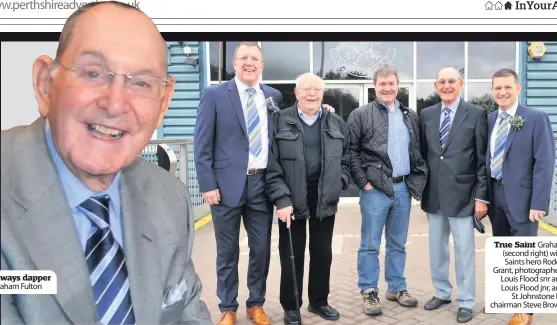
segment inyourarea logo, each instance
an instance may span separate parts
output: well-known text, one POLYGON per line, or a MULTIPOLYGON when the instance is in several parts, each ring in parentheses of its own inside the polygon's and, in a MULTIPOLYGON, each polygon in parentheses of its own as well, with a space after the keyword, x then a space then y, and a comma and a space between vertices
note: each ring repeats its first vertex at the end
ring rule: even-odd
POLYGON ((546 2, 524 1, 526 2, 520 1, 515 1, 515 10, 557 10, 557 1, 551 2, 546 2))

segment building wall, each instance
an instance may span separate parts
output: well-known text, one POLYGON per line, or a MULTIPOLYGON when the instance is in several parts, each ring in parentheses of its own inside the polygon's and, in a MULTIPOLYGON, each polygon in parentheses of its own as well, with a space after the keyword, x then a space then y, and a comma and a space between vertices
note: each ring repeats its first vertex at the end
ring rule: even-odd
POLYGON ((176 82, 175 93, 172 99, 167 113, 164 118, 163 125, 158 131, 158 138, 193 138, 197 108, 202 90, 206 84, 205 71, 207 70, 204 58, 204 47, 203 42, 167 42, 169 49, 169 56, 170 60, 168 69, 170 74, 176 77, 176 82), (199 65, 197 66, 185 63, 186 58, 198 59, 199 65), (183 44, 191 48, 191 55, 185 55, 183 49, 183 44))
POLYGON ((540 61, 535 61, 528 56, 527 49, 530 42, 523 44, 521 51, 524 53, 523 60, 523 67, 525 67, 523 75, 524 79, 523 86, 524 104, 544 111, 548 113, 551 121, 554 133, 557 137, 557 42, 544 42, 548 50, 540 61))

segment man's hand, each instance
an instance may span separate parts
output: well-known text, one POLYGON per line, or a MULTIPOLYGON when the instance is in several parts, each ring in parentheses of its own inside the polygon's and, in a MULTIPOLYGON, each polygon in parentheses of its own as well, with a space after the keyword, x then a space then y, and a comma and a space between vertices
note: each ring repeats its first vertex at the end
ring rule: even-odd
POLYGON ((529 217, 530 221, 533 222, 539 221, 544 218, 545 214, 545 211, 535 210, 530 210, 529 217))
POLYGON ((484 216, 487 212, 487 207, 486 203, 476 200, 475 201, 475 216, 478 220, 479 219, 484 216))
POLYGON ((321 105, 331 113, 335 113, 335 109, 331 106, 327 104, 323 104, 321 105))
POLYGON ((215 190, 203 193, 202 192, 202 196, 205 202, 210 205, 214 205, 219 204, 220 200, 220 193, 218 189, 215 190))
POLYGON ((277 213, 277 216, 281 221, 286 223, 288 229, 290 226, 290 222, 291 218, 293 221, 294 217, 292 213, 293 209, 292 206, 288 206, 277 210, 276 215, 277 213))
POLYGON ((369 183, 367 183, 364 187, 363 189, 367 191, 373 189, 372 185, 369 183))

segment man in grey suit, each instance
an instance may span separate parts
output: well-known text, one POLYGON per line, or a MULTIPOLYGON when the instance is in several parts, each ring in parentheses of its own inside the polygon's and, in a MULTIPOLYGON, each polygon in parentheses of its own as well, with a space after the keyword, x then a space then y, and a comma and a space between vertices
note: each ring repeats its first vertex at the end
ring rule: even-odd
POLYGON ((431 275, 436 294, 423 306, 427 310, 434 310, 451 301, 452 286, 449 280, 450 255, 448 242, 450 234, 453 236, 457 282, 460 294, 457 299, 458 306, 457 321, 461 323, 471 321, 476 298, 475 291, 475 262, 474 217, 480 218, 487 213, 488 189, 485 156, 487 141, 487 110, 466 102, 460 97, 463 81, 455 68, 444 68, 439 71, 435 86, 442 102, 422 110, 420 118, 422 141, 422 152, 431 170, 421 204, 423 210, 428 213, 429 227, 429 246, 431 275))
POLYGON ((1 295, 1 324, 213 324, 208 309, 200 299, 202 288, 191 259, 194 232, 190 199, 185 185, 163 169, 137 157, 162 121, 174 91, 174 80, 167 75, 167 47, 156 27, 141 11, 122 3, 97 2, 86 5, 70 16, 62 31, 55 61, 45 55, 37 58, 33 66, 32 78, 41 117, 30 125, 16 127, 1 133, 1 270, 51 270, 58 276, 57 295, 1 295))

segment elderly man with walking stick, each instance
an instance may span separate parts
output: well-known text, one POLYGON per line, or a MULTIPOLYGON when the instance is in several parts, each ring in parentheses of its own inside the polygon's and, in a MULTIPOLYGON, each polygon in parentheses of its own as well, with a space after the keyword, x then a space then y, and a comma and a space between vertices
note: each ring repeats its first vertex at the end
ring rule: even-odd
POLYGON ((273 117, 273 140, 266 175, 266 193, 277 208, 277 216, 283 222, 279 222, 279 250, 281 265, 280 301, 284 311, 284 324, 301 324, 299 309, 302 302, 302 294, 306 237, 306 220, 309 220, 309 246, 310 262, 308 292, 309 301, 308 310, 328 320, 339 320, 339 313, 328 304, 330 269, 332 258, 332 241, 335 216, 341 192, 348 187, 350 181, 349 152, 349 136, 347 127, 342 118, 322 108, 324 81, 313 73, 305 73, 297 78, 295 92, 297 103, 293 106, 277 113, 273 117))

